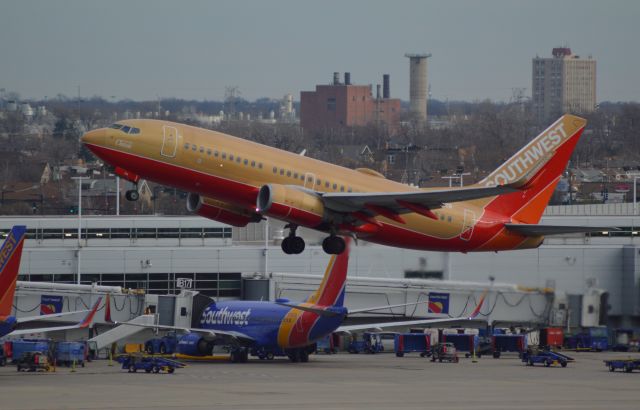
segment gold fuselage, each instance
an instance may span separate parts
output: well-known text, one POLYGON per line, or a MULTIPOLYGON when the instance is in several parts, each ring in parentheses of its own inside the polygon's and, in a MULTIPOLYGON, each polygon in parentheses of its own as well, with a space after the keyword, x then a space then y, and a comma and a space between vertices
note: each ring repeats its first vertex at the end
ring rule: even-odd
MULTIPOLYGON (((210 130, 165 121, 151 120, 126 120, 118 123, 140 129, 138 134, 129 134, 117 129, 105 128, 88 132, 82 141, 95 153, 106 161, 150 180, 228 202, 242 208, 255 210, 257 191, 265 184, 295 185, 319 192, 400 192, 419 191, 419 188, 388 180, 372 171, 350 169, 210 130), (169 166, 174 172, 160 172, 156 169, 169 166), (210 183, 209 177, 215 178, 216 183, 210 183)), ((367 240, 390 245, 420 249, 471 251, 482 250, 483 246, 495 233, 488 233, 491 237, 482 238, 484 228, 490 228, 508 221, 504 216, 486 212, 484 208, 492 198, 453 203, 434 210, 437 220, 415 213, 403 214, 404 224, 379 215, 375 218, 387 228, 387 232, 368 236, 367 240)), ((509 248, 537 246, 541 240, 533 241, 514 235, 509 248)))

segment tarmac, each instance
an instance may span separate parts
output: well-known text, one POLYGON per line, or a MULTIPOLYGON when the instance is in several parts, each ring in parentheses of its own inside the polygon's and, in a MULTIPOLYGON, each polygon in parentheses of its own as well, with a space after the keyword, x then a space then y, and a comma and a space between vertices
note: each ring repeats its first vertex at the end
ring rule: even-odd
POLYGON ((571 353, 576 360, 565 367, 525 366, 515 355, 498 359, 483 357, 476 363, 462 357, 459 363, 434 363, 413 353, 400 359, 391 354, 362 354, 312 355, 309 363, 290 363, 286 360, 262 361, 255 359, 243 364, 194 362, 172 374, 129 373, 116 363, 110 368, 107 361, 95 361, 73 372, 68 368, 57 368, 55 373, 39 373, 17 372, 15 366, 0 367, 0 410, 69 409, 391 409, 536 409, 640 409, 640 370, 632 373, 610 372, 603 363, 603 359, 640 357, 638 353, 571 353))

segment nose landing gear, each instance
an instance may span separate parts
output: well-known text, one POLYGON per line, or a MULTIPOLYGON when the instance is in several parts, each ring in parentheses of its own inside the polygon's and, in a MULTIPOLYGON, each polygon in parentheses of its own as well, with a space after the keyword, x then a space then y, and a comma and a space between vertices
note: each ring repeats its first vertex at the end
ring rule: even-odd
POLYGON ((125 194, 125 198, 129 201, 137 201, 139 198, 139 193, 136 188, 132 190, 127 190, 125 194))

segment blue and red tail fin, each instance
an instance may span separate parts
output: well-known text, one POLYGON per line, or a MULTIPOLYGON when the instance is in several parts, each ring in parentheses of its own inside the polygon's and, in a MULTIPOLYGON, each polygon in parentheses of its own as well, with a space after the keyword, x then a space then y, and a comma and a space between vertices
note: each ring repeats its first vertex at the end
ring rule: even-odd
POLYGON ((513 221, 531 224, 538 223, 547 205, 581 135, 586 125, 586 120, 576 116, 567 114, 560 118, 478 184, 489 186, 512 184, 516 183, 522 187, 517 192, 501 195, 492 200, 485 206, 486 210, 509 217, 513 221))
POLYGON ((20 225, 16 225, 11 230, 7 236, 0 250, 0 319, 10 316, 12 308, 17 279, 18 275, 24 240, 26 232, 26 226, 20 225))
POLYGON ((83 329, 88 327, 90 326, 95 315, 102 300, 102 297, 99 297, 91 309, 84 318, 79 324, 79 328, 83 329))
POLYGON ((318 289, 310 296, 306 302, 312 304, 322 306, 343 306, 350 249, 351 244, 349 237, 345 237, 346 246, 344 251, 341 254, 332 256, 327 267, 321 283, 318 289))

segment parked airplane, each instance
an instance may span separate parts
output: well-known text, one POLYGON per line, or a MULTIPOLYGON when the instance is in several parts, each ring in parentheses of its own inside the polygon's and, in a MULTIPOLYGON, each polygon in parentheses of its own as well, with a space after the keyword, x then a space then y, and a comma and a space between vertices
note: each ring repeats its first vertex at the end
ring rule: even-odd
POLYGON ((21 256, 27 226, 17 225, 12 228, 0 249, 0 337, 8 335, 15 336, 64 330, 83 328, 89 327, 101 301, 101 297, 97 300, 92 309, 61 313, 55 313, 43 315, 17 318, 11 315, 21 256), (41 328, 29 328, 17 329, 24 323, 45 320, 84 312, 88 312, 84 319, 75 324, 41 328))
POLYGON ((334 332, 344 332, 368 329, 379 329, 472 320, 478 316, 484 300, 484 293, 471 315, 466 317, 451 317, 353 325, 341 325, 348 314, 380 310, 403 306, 414 305, 422 302, 376 307, 349 311, 343 305, 345 292, 349 253, 349 238, 346 239, 347 249, 339 255, 332 255, 319 287, 306 301, 299 303, 292 302, 286 299, 278 299, 274 302, 266 301, 235 301, 213 302, 204 309, 200 319, 200 328, 186 328, 173 326, 121 323, 127 325, 186 332, 179 340, 177 347, 179 353, 197 356, 210 355, 215 344, 231 346, 231 357, 233 362, 243 362, 247 360, 249 353, 264 358, 272 358, 274 354, 281 352, 287 355, 292 362, 307 362, 310 351, 314 351, 314 342, 334 332))
MULTIPOLYGON (((288 222, 289 234, 282 242, 282 250, 289 255, 304 251, 305 241, 295 233, 299 225, 329 233, 322 246, 326 253, 341 254, 345 245, 340 235, 353 235, 371 242, 392 246, 422 250, 457 251, 493 251, 534 248, 542 244, 545 235, 605 230, 609 228, 538 225, 539 220, 586 125, 586 120, 572 115, 564 115, 502 165, 481 181, 466 187, 434 188, 421 189, 385 179, 379 172, 363 168, 353 170, 213 131, 165 121, 151 120, 128 120, 86 133, 81 140, 95 155, 115 167, 116 174, 137 184, 143 178, 190 192, 186 208, 199 215, 235 226, 243 226, 267 216, 288 222)), ((138 191, 127 191, 126 199, 138 199, 138 191)))

